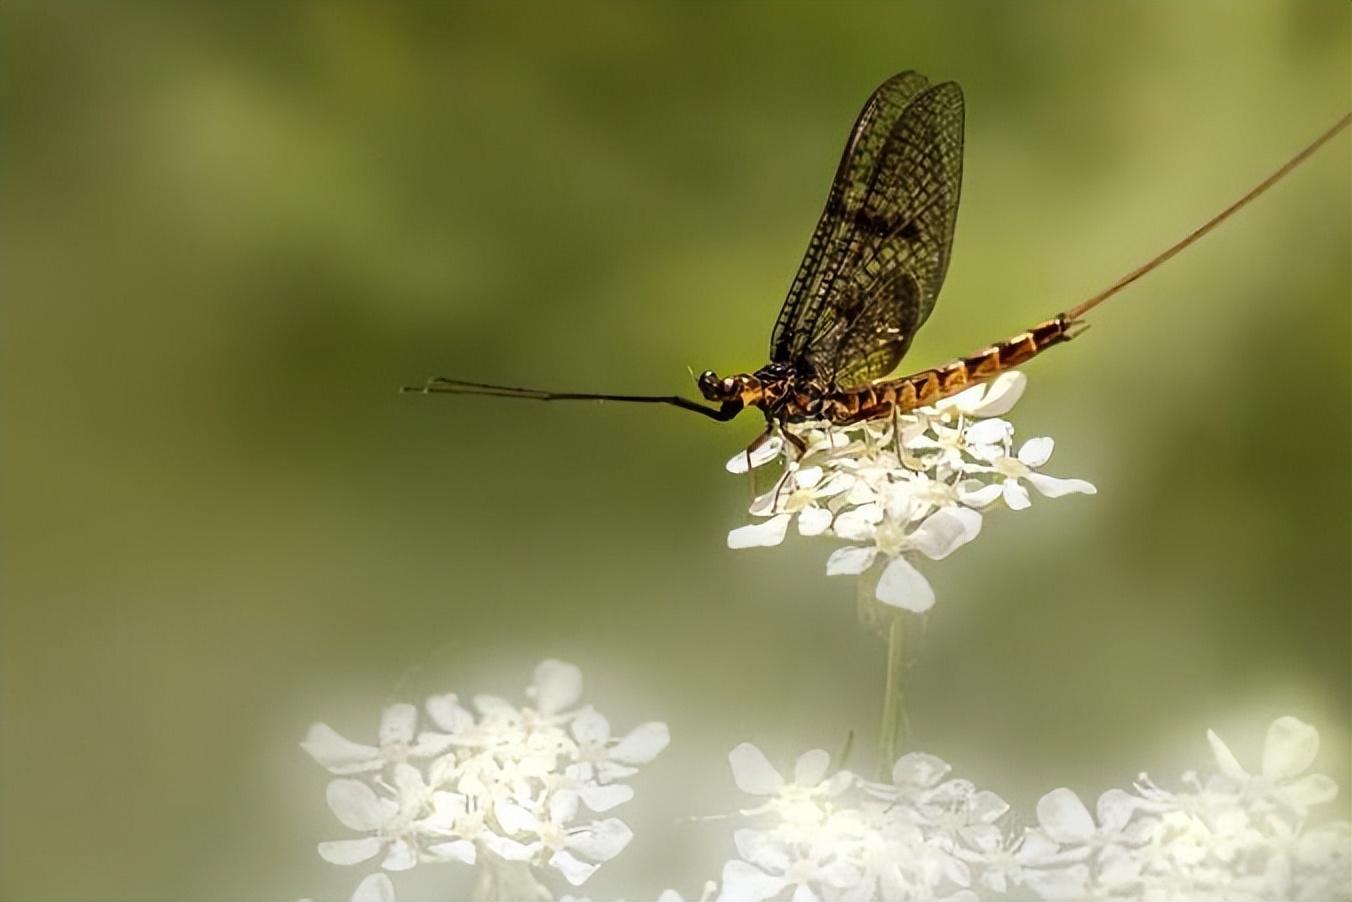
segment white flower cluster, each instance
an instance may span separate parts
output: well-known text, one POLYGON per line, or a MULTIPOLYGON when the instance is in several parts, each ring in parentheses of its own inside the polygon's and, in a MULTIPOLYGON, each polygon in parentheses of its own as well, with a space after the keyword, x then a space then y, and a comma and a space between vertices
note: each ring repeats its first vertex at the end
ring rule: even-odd
MULTIPOLYGON (((661 892, 655 902, 686 902, 683 896, 674 890, 667 889, 661 892)), ((697 902, 709 902, 718 888, 712 883, 705 883, 704 892, 699 898, 697 902)), ((576 897, 569 894, 558 898, 557 902, 593 902, 589 899, 584 897, 576 897)), ((625 899, 618 899, 613 902, 625 902, 625 899)))
MULTIPOLYGON (((530 868, 547 866, 558 871, 571 885, 580 885, 628 844, 633 834, 621 819, 592 817, 588 812, 606 812, 633 798, 633 789, 621 782, 662 751, 670 739, 665 723, 647 722, 621 738, 613 737, 607 719, 590 707, 580 707, 582 675, 574 665, 547 659, 536 668, 532 686, 526 690, 533 705, 519 707, 497 696, 476 695, 469 710, 452 694, 430 697, 424 706, 428 723, 419 731, 419 710, 411 704, 395 704, 383 710, 377 746, 351 742, 323 723, 313 724, 301 745, 317 762, 339 777, 328 784, 327 801, 339 822, 364 836, 320 843, 319 855, 337 865, 355 865, 378 858, 385 871, 403 871, 423 862, 457 861, 478 866, 493 880, 515 879, 532 892, 540 891, 530 868)), ((362 882, 353 900, 384 902, 393 899, 393 886, 384 874, 374 874, 362 882)))
POLYGON ((1050 499, 1070 493, 1094 494, 1094 486, 1080 479, 1061 479, 1038 472, 1051 456, 1054 441, 1045 437, 1029 439, 1015 450, 1012 424, 1002 418, 1023 394, 1027 377, 1012 370, 990 382, 906 415, 839 428, 810 422, 788 427, 807 448, 797 455, 778 435, 751 452, 738 454, 727 463, 729 472, 740 473, 783 456, 784 472, 771 490, 753 500, 749 512, 761 521, 729 532, 728 545, 733 549, 780 544, 795 517, 801 536, 831 536, 852 543, 833 552, 826 563, 827 574, 863 574, 879 560, 885 561, 875 591, 881 602, 916 612, 926 611, 936 600, 931 586, 912 563, 918 554, 937 561, 978 536, 984 513, 999 503, 1011 510, 1027 509, 1032 502, 1025 483, 1050 499))
POLYGON ((829 775, 830 756, 819 749, 797 759, 792 781, 786 780, 753 744, 741 744, 729 755, 737 787, 765 801, 741 813, 761 822, 734 835, 739 857, 724 864, 720 902, 813 902, 944 900, 970 902, 1024 889, 1045 900, 1124 902, 1329 902, 1352 899, 1352 824, 1346 821, 1310 825, 1310 810, 1335 798, 1337 783, 1322 774, 1304 775, 1318 749, 1318 731, 1293 717, 1282 717, 1270 725, 1260 773, 1249 774, 1215 733, 1208 733, 1218 771, 1206 779, 1185 774, 1186 792, 1166 792, 1142 776, 1132 791, 1110 790, 1101 796, 1093 815, 1073 791, 1062 787, 1043 796, 1037 807, 1038 826, 1013 834, 1001 823, 1010 807, 997 795, 961 779, 949 779, 949 766, 936 756, 913 752, 897 760, 890 784, 873 783, 844 770, 829 775))
POLYGON ((733 750, 730 759, 737 786, 745 792, 766 798, 762 804, 741 813, 765 821, 763 827, 739 829, 734 838, 740 856, 723 866, 721 902, 759 902, 772 899, 815 900, 975 900, 967 888, 974 884, 972 861, 981 861, 983 848, 1000 845, 1002 834, 997 822, 1009 808, 999 796, 961 779, 947 779, 950 767, 938 757, 921 753, 906 754, 895 763, 890 784, 872 783, 844 770, 828 775, 831 757, 823 750, 812 750, 797 758, 792 781, 787 781, 754 745, 746 742, 733 750))
POLYGON ((1029 830, 986 874, 987 885, 1002 891, 1007 882, 1024 883, 1045 899, 1169 902, 1327 902, 1352 899, 1352 825, 1347 820, 1310 826, 1310 811, 1335 799, 1338 784, 1323 774, 1305 774, 1319 749, 1318 730, 1293 717, 1281 717, 1269 726, 1259 773, 1249 774, 1215 732, 1208 732, 1217 770, 1204 780, 1191 771, 1181 779, 1188 788, 1177 793, 1160 788, 1143 774, 1131 791, 1112 789, 1100 796, 1093 815, 1072 790, 1061 788, 1043 797, 1038 806, 1039 827, 1029 830))

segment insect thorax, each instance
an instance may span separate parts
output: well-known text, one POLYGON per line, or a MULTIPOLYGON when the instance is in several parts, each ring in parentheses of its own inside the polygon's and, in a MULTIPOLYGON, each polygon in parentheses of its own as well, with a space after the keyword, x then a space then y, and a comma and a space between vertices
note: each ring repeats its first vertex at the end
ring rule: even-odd
POLYGON ((827 389, 818 380, 798 373, 791 365, 777 362, 768 364, 751 375, 758 387, 758 397, 747 406, 754 405, 762 410, 768 419, 796 421, 815 418, 827 389))

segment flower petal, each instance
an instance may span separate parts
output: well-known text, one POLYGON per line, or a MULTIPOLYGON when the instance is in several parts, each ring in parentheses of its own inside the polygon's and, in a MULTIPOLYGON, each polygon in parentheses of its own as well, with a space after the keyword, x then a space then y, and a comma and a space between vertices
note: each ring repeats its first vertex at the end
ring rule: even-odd
POLYGON ((841 770, 832 775, 828 780, 818 786, 821 792, 828 797, 836 797, 854 785, 857 779, 855 775, 849 771, 841 770))
POLYGON ((932 506, 928 500, 917 496, 912 483, 906 482, 890 486, 886 493, 885 513, 887 518, 899 524, 907 524, 921 519, 932 510, 932 506))
POLYGON ((1250 776, 1220 737, 1213 730, 1208 730, 1207 735, 1217 766, 1221 773, 1233 780, 1242 784, 1247 782, 1250 776))
POLYGON ((729 754, 729 758, 735 782, 741 791, 754 795, 772 795, 784 786, 783 778, 757 746, 749 742, 744 742, 735 747, 729 754))
POLYGON ((1079 493, 1092 495, 1097 493, 1096 487, 1091 483, 1082 479, 1070 478, 1058 478, 1039 473, 1028 473, 1025 477, 1044 497, 1054 498, 1073 493, 1079 493))
POLYGON ((1035 866, 1047 863, 1059 852, 1059 845, 1044 833, 1038 830, 1026 830, 1014 853, 1014 860, 1019 864, 1035 866))
POLYGON ((1026 884, 1042 899, 1055 900, 1077 900, 1089 897, 1090 873, 1089 868, 1083 863, 1055 868, 1031 869, 1024 872, 1023 877, 1026 884))
POLYGON ((951 766, 941 758, 928 753, 912 752, 904 755, 897 760, 892 770, 892 782, 898 786, 912 786, 926 788, 934 786, 951 770, 951 766))
POLYGON ((1027 441, 1022 445, 1017 453, 1018 460, 1027 466, 1034 468, 1041 467, 1049 460, 1054 448, 1054 440, 1049 437, 1035 437, 1027 441))
POLYGON ((840 575, 844 574, 855 575, 863 573, 871 567, 877 555, 876 547, 846 546, 834 551, 828 558, 826 565, 826 575, 840 575))
POLYGON ((374 873, 363 879, 359 884, 351 897, 350 902, 395 902, 395 892, 393 884, 389 877, 382 873, 374 873))
POLYGON ((392 871, 401 871, 408 870, 416 866, 418 860, 417 851, 413 844, 404 839, 398 839, 391 843, 381 865, 384 869, 392 871))
POLYGON ((767 440, 751 451, 740 451, 726 462, 725 468, 729 473, 742 474, 748 472, 748 453, 751 468, 756 468, 777 458, 781 453, 783 446, 783 441, 780 437, 776 436, 767 440))
POLYGON ((479 835, 478 840, 489 851, 501 858, 511 861, 524 861, 533 857, 539 849, 541 844, 537 841, 528 844, 519 842, 490 831, 485 831, 479 835))
POLYGON ((515 720, 519 718, 520 714, 515 705, 505 699, 498 696, 487 694, 476 694, 471 701, 474 706, 485 718, 508 720, 515 720))
POLYGON ((968 426, 964 433, 964 439, 968 445, 1000 445, 1012 435, 1013 429, 1012 425, 1004 420, 996 418, 980 420, 968 426))
POLYGON ((379 741, 382 746, 397 743, 410 743, 414 738, 417 716, 417 709, 413 704, 399 703, 387 707, 383 709, 379 733, 379 741))
POLYGON ((409 749, 409 756, 414 757, 425 758, 435 756, 445 751, 455 743, 455 736, 446 733, 427 731, 420 731, 417 736, 415 741, 409 749))
POLYGON ((334 779, 328 785, 326 791, 327 802, 331 810, 341 823, 351 829, 366 832, 377 831, 398 809, 392 801, 379 798, 369 784, 353 779, 334 779))
POLYGON ((420 826, 430 829, 448 832, 454 829, 458 821, 466 815, 468 808, 468 799, 464 794, 442 790, 432 793, 431 800, 433 810, 428 816, 419 822, 420 826))
POLYGON ((632 840, 633 832, 624 821, 616 818, 607 818, 593 823, 586 831, 571 836, 568 841, 569 848, 588 859, 602 862, 610 860, 620 853, 632 840))
POLYGON ((634 794, 633 790, 630 786, 622 784, 601 785, 593 783, 584 783, 576 788, 576 793, 587 807, 596 812, 605 812, 632 799, 634 794))
POLYGON ((816 486, 823 479, 824 471, 822 467, 813 465, 815 466, 803 466, 794 471, 792 478, 797 487, 801 488, 810 489, 816 486))
POLYGON ((594 763, 597 781, 603 784, 626 778, 637 773, 637 768, 621 764, 611 761, 599 761, 594 763))
POLYGON ((458 697, 453 693, 428 697, 425 707, 428 715, 439 728, 450 734, 458 734, 471 728, 474 723, 473 715, 458 703, 458 697))
POLYGON ((831 760, 830 752, 820 749, 814 749, 801 754, 795 762, 794 782, 801 786, 815 786, 824 778, 829 768, 831 760))
POLYGON ((1054 840, 1061 843, 1077 843, 1084 842, 1093 837, 1096 831, 1093 818, 1078 796, 1069 788, 1059 788, 1044 795, 1037 804, 1037 815, 1042 829, 1054 840))
POLYGON ((1023 873, 1023 880, 1041 899, 1082 899, 1090 896, 1090 871, 1085 864, 1072 864, 1054 868, 1031 868, 1023 873))
POLYGON ((508 799, 499 799, 493 807, 494 814, 503 831, 508 834, 534 831, 537 826, 537 819, 531 812, 522 806, 508 799))
POLYGON ((979 384, 966 389, 958 394, 942 399, 935 404, 935 409, 942 411, 951 409, 966 413, 972 408, 979 405, 988 388, 986 384, 979 384))
POLYGON ((789 884, 784 878, 770 875, 743 861, 734 859, 725 863, 722 874, 722 888, 717 902, 761 902, 774 896, 789 884))
POLYGON ((549 714, 557 713, 576 704, 581 697, 583 680, 580 669, 574 665, 554 659, 548 659, 541 662, 535 669, 533 686, 528 690, 528 695, 535 700, 537 708, 543 713, 549 714))
POLYGON ((814 494, 817 498, 823 498, 835 496, 847 491, 855 484, 856 478, 852 473, 836 470, 827 479, 823 484, 816 487, 814 494))
POLYGON ((783 500, 787 498, 791 490, 786 487, 790 474, 786 472, 775 484, 770 490, 756 497, 749 506, 748 511, 751 515, 758 517, 768 517, 778 513, 777 508, 783 500))
POLYGON ((942 559, 980 534, 983 516, 978 512, 964 507, 947 507, 939 510, 927 518, 909 537, 909 545, 932 559, 942 559))
POLYGON ((884 512, 882 506, 876 503, 870 502, 840 513, 836 518, 832 528, 835 535, 850 541, 869 541, 874 537, 876 524, 884 518, 884 512))
POLYGON ((357 743, 347 739, 324 723, 314 723, 309 729, 305 738, 299 745, 318 763, 335 774, 348 774, 381 769, 383 763, 379 749, 373 746, 357 743))
POLYGON ((566 850, 560 849, 553 854, 549 860, 548 864, 558 870, 571 885, 575 886, 582 885, 600 866, 582 861, 566 850))
POLYGON ((1331 778, 1322 774, 1310 774, 1282 787, 1278 795, 1281 800, 1300 813, 1313 806, 1323 804, 1335 798, 1338 793, 1338 784, 1331 778))
POLYGON ((637 727, 622 739, 610 752, 610 759, 627 764, 640 764, 652 761, 670 743, 670 733, 667 724, 660 722, 648 722, 637 727))
POLYGON ((988 824, 992 823, 1009 811, 1010 806, 1000 795, 988 790, 980 790, 972 797, 971 808, 973 817, 983 823, 988 824))
POLYGON ((881 574, 876 589, 876 597, 884 603, 917 613, 922 613, 932 607, 935 601, 935 596, 932 588, 924 576, 903 557, 898 557, 891 560, 881 574))
POLYGON ((1002 494, 1002 484, 998 483, 984 484, 977 483, 979 487, 965 488, 959 487, 959 499, 966 505, 978 508, 983 508, 994 502, 1002 494))
POLYGON ((1007 506, 1012 510, 1017 511, 1026 509, 1032 505, 1028 491, 1014 478, 1004 480, 1002 491, 1003 498, 1007 506))
POLYGON ((727 547, 734 550, 755 547, 770 547, 780 544, 784 539, 791 517, 787 514, 781 514, 763 522, 751 524, 731 530, 727 536, 727 547))
POLYGON ((472 841, 460 839, 447 842, 432 844, 427 848, 430 853, 440 858, 456 860, 473 866, 477 860, 477 854, 476 847, 472 841))
POLYGON ((978 403, 968 406, 964 411, 972 416, 985 417, 997 417, 1009 412, 1020 399, 1027 386, 1027 377, 1020 370, 1012 370, 1002 373, 986 386, 984 394, 978 403))
POLYGON ((1331 875, 1335 869, 1346 870, 1348 835, 1349 824, 1345 821, 1340 823, 1328 824, 1305 832, 1297 842, 1296 855, 1298 861, 1307 868, 1324 870, 1331 875))
POLYGON ((1120 832, 1127 824, 1137 809, 1137 798, 1120 789, 1113 788, 1108 790, 1101 795, 1096 806, 1099 823, 1105 831, 1120 832))
POLYGON ((580 793, 574 790, 561 790, 553 793, 548 799, 548 819, 555 825, 562 825, 573 821, 578 814, 580 793))
POLYGON ((804 536, 814 536, 823 534, 831 527, 833 516, 829 510, 813 504, 801 511, 798 516, 798 529, 800 534, 804 536))
POLYGON ((432 761, 428 767, 428 779, 431 786, 446 786, 455 782, 460 772, 460 763, 455 753, 451 752, 432 761))
POLYGON ((394 769, 393 782, 398 794, 398 800, 402 805, 416 807, 421 805, 429 796, 429 788, 420 769, 406 762, 400 762, 394 769))
POLYGON ((770 831, 747 828, 735 830, 734 843, 740 857, 747 862, 767 872, 773 873, 786 871, 793 865, 793 859, 790 855, 791 847, 770 831))
POLYGON ((589 746, 602 746, 610 740, 611 729, 607 719, 598 712, 591 708, 587 708, 576 716, 569 726, 572 733, 579 743, 589 746))
POLYGON ((1304 772, 1311 765, 1319 750, 1319 734, 1316 728, 1294 717, 1284 716, 1273 721, 1267 732, 1262 759, 1262 772, 1264 777, 1270 780, 1290 779, 1304 772))
POLYGON ((382 845, 380 840, 375 837, 324 842, 318 844, 319 855, 327 862, 338 865, 354 865, 371 859, 381 851, 382 845))
POLYGON ((880 497, 874 487, 864 480, 858 480, 853 483, 845 494, 844 503, 850 506, 861 506, 875 504, 880 497))
POLYGON ((853 889, 858 892, 858 884, 863 880, 863 875, 854 863, 837 858, 819 870, 819 877, 825 880, 827 884, 837 889, 853 889))

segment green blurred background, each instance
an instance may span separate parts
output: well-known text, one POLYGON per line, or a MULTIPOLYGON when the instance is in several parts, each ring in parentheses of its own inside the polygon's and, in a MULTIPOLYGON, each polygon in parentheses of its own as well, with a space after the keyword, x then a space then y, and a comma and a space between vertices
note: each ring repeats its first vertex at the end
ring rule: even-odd
MULTIPOLYGON (((296 746, 312 719, 372 739, 381 704, 443 690, 517 692, 543 656, 581 664, 592 699, 620 728, 661 717, 675 737, 622 812, 638 838, 586 888, 594 898, 647 898, 663 885, 694 893, 730 851, 728 824, 680 821, 733 807, 725 751, 750 737, 779 760, 858 732, 855 766, 868 767, 881 692, 882 646, 856 626, 852 584, 821 573, 830 544, 793 538, 778 549, 729 553, 723 534, 743 522, 747 487, 721 464, 759 430, 754 415, 722 427, 672 411, 398 396, 397 386, 434 374, 594 390, 689 393, 689 370, 754 368, 818 213, 850 122, 874 84, 903 67, 962 83, 968 108, 965 196, 945 296, 907 361, 922 367, 974 349, 1082 299, 1221 209, 1352 106, 1352 5, 1333 3, 627 5, 4 4, 2 28, 5 424, 0 899, 37 901, 345 899, 361 873, 322 864, 313 843, 345 834, 323 806, 324 775, 296 746)), ((929 571, 941 600, 912 635, 908 739, 1028 811, 1041 792, 1065 784, 1089 797, 1148 768, 1165 782, 1208 757, 1203 731, 1214 726, 1252 763, 1269 719, 1294 713, 1323 729, 1320 768, 1348 784, 1352 453, 1352 144, 1346 134, 1240 217, 1098 312, 1085 338, 1034 363, 1017 426, 1059 441, 1049 472, 1090 478, 1101 490, 989 518, 983 539, 929 571)), ((400 887, 414 900, 430 882, 466 876, 450 867, 417 869, 400 887)))

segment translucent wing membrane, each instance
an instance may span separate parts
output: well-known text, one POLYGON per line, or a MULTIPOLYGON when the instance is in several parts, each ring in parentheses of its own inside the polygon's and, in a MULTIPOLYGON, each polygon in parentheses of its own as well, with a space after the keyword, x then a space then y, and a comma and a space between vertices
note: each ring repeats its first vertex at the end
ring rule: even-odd
POLYGON ((930 86, 924 77, 908 71, 889 79, 871 95, 851 132, 825 208, 771 337, 771 360, 786 363, 833 386, 848 388, 885 376, 897 365, 934 305, 947 268, 960 194, 964 101, 956 83, 930 86))

